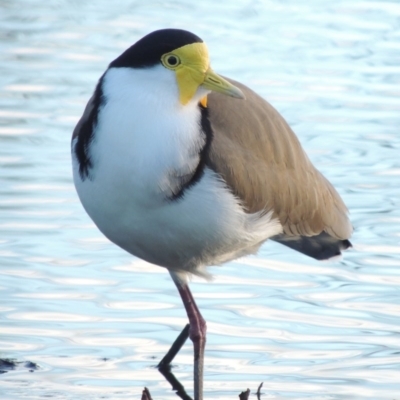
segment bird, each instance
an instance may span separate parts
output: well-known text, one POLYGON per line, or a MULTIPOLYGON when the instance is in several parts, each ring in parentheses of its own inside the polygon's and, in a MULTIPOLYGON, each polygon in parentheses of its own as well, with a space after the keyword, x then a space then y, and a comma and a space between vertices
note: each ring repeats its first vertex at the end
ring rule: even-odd
POLYGON ((194 350, 194 400, 203 400, 203 377, 206 324, 187 284, 192 274, 208 278, 207 266, 222 264, 240 257, 255 253, 268 238, 318 260, 332 259, 351 246, 350 239, 353 229, 346 206, 334 187, 311 163, 295 134, 284 119, 267 101, 243 84, 217 74, 211 67, 208 49, 204 41, 193 33, 180 29, 160 29, 144 36, 111 62, 99 80, 73 133, 71 145, 73 177, 77 193, 84 208, 99 230, 112 242, 134 256, 167 269, 180 294, 190 325, 189 334, 194 350))

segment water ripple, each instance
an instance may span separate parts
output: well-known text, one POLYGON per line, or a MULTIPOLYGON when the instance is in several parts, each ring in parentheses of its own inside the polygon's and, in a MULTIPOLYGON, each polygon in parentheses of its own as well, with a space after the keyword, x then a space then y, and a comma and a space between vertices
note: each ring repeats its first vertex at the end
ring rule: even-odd
MULTIPOLYGON (((335 185, 349 207, 355 230, 352 248, 343 259, 330 263, 318 263, 272 242, 264 245, 258 257, 245 258, 210 270, 214 277, 212 284, 194 278, 191 287, 208 324, 205 375, 205 398, 232 399, 249 386, 253 392, 263 380, 263 398, 323 400, 399 399, 400 387, 400 170, 399 149, 400 39, 399 28, 400 6, 396 1, 351 0, 298 2, 291 0, 221 2, 176 0, 168 2, 81 2, 62 0, 56 2, 4 1, 1 6, 0 59, 0 290, 0 359, 14 359, 17 366, 32 361, 40 367, 32 372, 23 367, 1 373, 0 397, 15 400, 49 397, 60 399, 140 399, 142 387, 149 386, 154 399, 176 399, 173 392, 154 367, 187 322, 181 301, 166 271, 129 256, 104 239, 82 209, 72 184, 70 160, 70 134, 107 63, 147 32, 168 26, 192 30, 207 41, 215 70, 249 85, 272 103, 294 128, 312 161, 335 185)), ((174 361, 174 372, 188 389, 192 386, 192 347, 188 342, 174 361)))

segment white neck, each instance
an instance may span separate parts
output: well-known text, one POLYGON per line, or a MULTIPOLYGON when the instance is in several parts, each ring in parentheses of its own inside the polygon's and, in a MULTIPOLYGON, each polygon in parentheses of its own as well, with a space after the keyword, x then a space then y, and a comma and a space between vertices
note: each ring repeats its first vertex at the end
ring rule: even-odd
POLYGON ((197 161, 199 152, 204 143, 204 135, 200 134, 201 118, 198 102, 207 92, 200 89, 194 98, 185 106, 179 103, 178 88, 174 72, 166 69, 162 66, 144 69, 116 68, 109 69, 104 77, 102 89, 106 104, 99 111, 97 126, 91 152, 95 165, 103 171, 124 171, 132 180, 137 176, 136 183, 141 186, 152 185, 152 190, 162 189, 166 174, 187 169, 190 164, 197 161))

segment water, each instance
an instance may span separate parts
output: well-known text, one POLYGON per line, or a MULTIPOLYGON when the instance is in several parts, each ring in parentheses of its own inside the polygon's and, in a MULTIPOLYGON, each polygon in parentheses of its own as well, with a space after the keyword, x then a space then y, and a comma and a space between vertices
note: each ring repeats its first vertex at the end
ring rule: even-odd
MULTIPOLYGON (((206 399, 232 399, 248 387, 254 392, 263 381, 263 399, 400 399, 400 100, 400 5, 398 1, 281 1, 191 2, 187 1, 159 2, 122 1, 106 2, 4 0, 0 2, 0 261, 0 358, 17 360, 16 368, 0 375, 1 399, 35 399, 47 397, 59 399, 139 399, 142 388, 148 386, 155 400, 177 398, 154 367, 186 323, 185 312, 167 272, 129 256, 103 238, 83 211, 72 186, 69 147, 70 134, 105 66, 129 45, 148 32, 163 27, 178 27, 191 30, 207 41, 215 71, 244 82, 269 100, 293 127, 313 162, 334 184, 350 208, 354 227, 353 248, 340 262, 320 263, 273 243, 267 243, 257 257, 240 260, 212 270, 214 283, 193 280, 191 287, 208 324, 205 376, 206 399)), ((189 342, 174 362, 176 375, 191 393, 192 354, 189 342)))

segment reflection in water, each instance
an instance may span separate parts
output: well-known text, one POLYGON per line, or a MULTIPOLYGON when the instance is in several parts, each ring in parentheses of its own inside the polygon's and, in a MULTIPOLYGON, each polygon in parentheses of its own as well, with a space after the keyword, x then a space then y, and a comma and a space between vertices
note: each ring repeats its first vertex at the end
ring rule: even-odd
MULTIPOLYGON (((170 2, 74 2, 70 0, 32 4, 26 0, 1 3, 0 124, 0 299, 2 321, 0 325, 0 359, 12 361, 18 367, 1 374, 0 397, 10 399, 44 398, 86 399, 139 399, 144 386, 149 387, 154 400, 177 398, 155 367, 187 322, 183 308, 167 273, 125 254, 102 237, 82 210, 72 185, 69 148, 70 134, 95 84, 109 61, 147 32, 169 26, 187 28, 208 41, 214 70, 248 84, 272 103, 291 124, 314 163, 332 181, 348 204, 355 229, 354 249, 337 262, 318 263, 271 242, 265 245, 258 256, 210 269, 216 278, 212 284, 195 279, 191 287, 208 323, 205 374, 205 398, 233 399, 248 386, 254 392, 262 381, 264 398, 287 399, 398 399, 400 391, 399 291, 400 287, 400 138, 398 134, 400 102, 399 37, 400 4, 389 1, 239 1, 231 4, 206 1, 193 3, 182 0, 170 2), (29 361, 40 367, 32 374, 25 365, 29 361)), ((185 387, 192 388, 192 348, 188 342, 173 362, 173 373, 185 387)))

